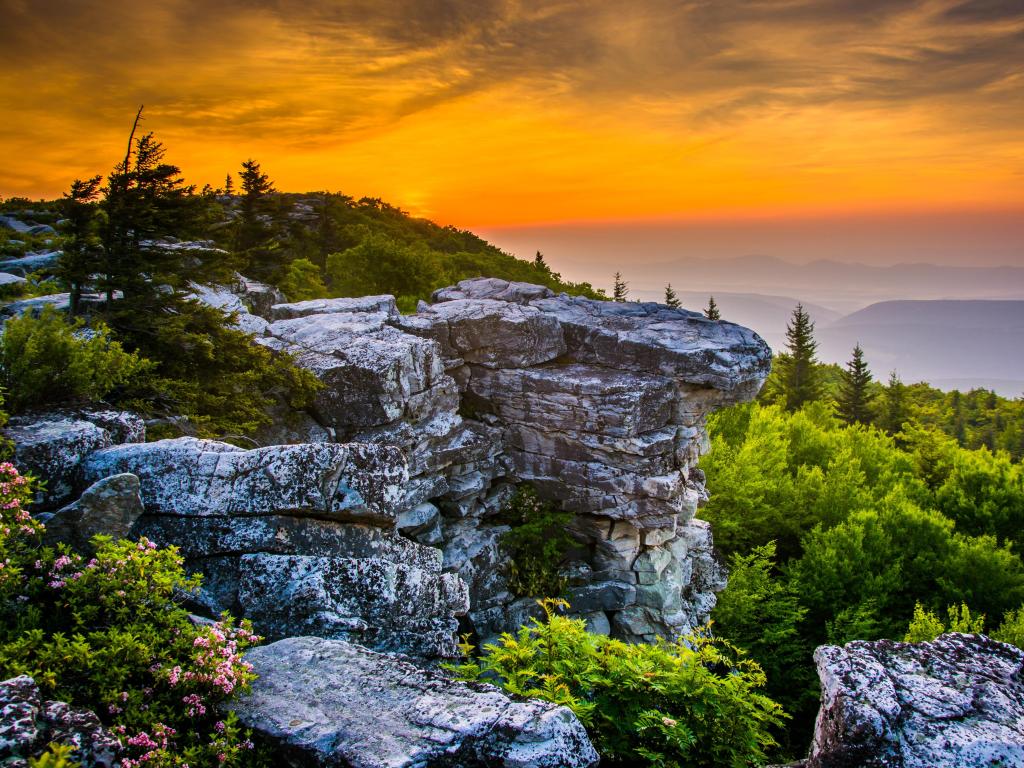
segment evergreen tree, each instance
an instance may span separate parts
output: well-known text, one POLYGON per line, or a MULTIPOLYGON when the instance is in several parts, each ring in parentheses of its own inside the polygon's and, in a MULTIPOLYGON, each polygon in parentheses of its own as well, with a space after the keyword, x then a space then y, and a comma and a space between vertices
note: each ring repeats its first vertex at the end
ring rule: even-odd
POLYGON ((899 378, 897 373, 894 369, 890 374, 887 386, 884 391, 880 422, 881 427, 890 434, 894 434, 900 431, 903 424, 910 417, 906 394, 906 388, 899 378))
POLYGON ((61 201, 61 210, 66 222, 64 226, 67 238, 63 245, 57 271, 58 277, 68 285, 71 315, 79 314, 82 291, 93 273, 99 271, 102 247, 99 235, 96 212, 101 180, 99 175, 85 181, 76 179, 61 201))
POLYGON ((872 376, 865 360, 862 349, 858 342, 853 349, 853 355, 842 375, 839 391, 838 403, 838 411, 840 418, 848 424, 860 423, 867 424, 871 422, 871 413, 870 406, 871 394, 869 389, 872 381, 872 376))
POLYGON ((627 301, 628 293, 628 283, 622 279, 622 276, 620 272, 616 272, 614 276, 613 297, 613 301, 618 302, 623 302, 627 301))
POLYGON ((681 308, 681 302, 678 298, 676 293, 669 282, 665 287, 665 293, 664 304, 672 308, 681 308))
POLYGON ((271 243, 273 229, 271 225, 273 202, 270 196, 276 191, 268 175, 262 171, 259 163, 252 158, 243 162, 239 176, 241 188, 241 210, 234 245, 235 252, 244 256, 247 264, 246 274, 259 280, 272 281, 280 269, 280 261, 271 243))
POLYGON ((547 270, 548 266, 542 253, 539 249, 538 251, 537 249, 534 261, 534 265, 539 268, 547 270))
POLYGON ((224 193, 227 195, 231 195, 233 192, 233 182, 232 173, 228 172, 225 179, 224 193))
POLYGON ((817 344, 813 337, 814 323, 803 309, 802 304, 798 304, 794 311, 786 332, 788 354, 779 356, 777 364, 780 369, 780 382, 786 410, 795 411, 805 404, 817 399, 820 393, 820 382, 815 355, 817 344))
POLYGON ((709 298, 708 306, 704 311, 705 317, 711 320, 720 320, 721 318, 717 305, 712 294, 709 298))

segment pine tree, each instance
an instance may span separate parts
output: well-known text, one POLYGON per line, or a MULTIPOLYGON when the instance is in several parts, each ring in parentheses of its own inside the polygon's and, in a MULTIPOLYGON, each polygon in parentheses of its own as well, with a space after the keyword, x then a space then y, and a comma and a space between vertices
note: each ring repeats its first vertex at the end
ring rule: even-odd
POLYGON ((880 426, 891 435, 900 431, 904 422, 909 418, 909 412, 906 400, 906 388, 899 378, 897 373, 894 369, 890 374, 889 380, 883 394, 883 401, 881 413, 880 426))
POLYGON ((843 371, 838 400, 838 412, 841 419, 848 424, 860 423, 867 424, 871 422, 871 411, 870 407, 871 395, 870 388, 872 377, 859 343, 854 346, 851 360, 847 364, 847 369, 843 371))
POLYGON ((233 182, 232 173, 228 172, 225 179, 224 193, 227 195, 231 195, 233 192, 233 182))
POLYGON ((272 201, 269 196, 276 191, 268 175, 262 171, 259 163, 252 158, 243 162, 239 175, 241 190, 241 214, 239 218, 234 247, 236 253, 244 255, 247 263, 246 274, 260 280, 268 281, 279 271, 281 260, 275 257, 271 243, 272 229, 268 222, 272 209, 272 201))
POLYGON ((664 304, 672 308, 681 308, 681 302, 678 298, 676 293, 669 282, 665 287, 665 293, 664 304))
POLYGON ((794 311, 786 332, 788 354, 780 356, 777 364, 780 368, 782 390, 786 410, 795 411, 805 404, 817 399, 820 393, 820 385, 815 356, 817 344, 813 337, 814 323, 803 309, 802 304, 798 304, 794 311))
POLYGON ((628 293, 628 283, 622 279, 622 276, 620 272, 616 272, 614 276, 613 297, 613 301, 618 302, 623 302, 627 301, 628 293))
POLYGON ((84 181, 76 179, 61 201, 61 208, 65 221, 65 231, 67 236, 58 265, 58 276, 68 285, 70 314, 75 315, 79 314, 81 296, 85 285, 89 280, 92 274, 99 271, 102 248, 99 238, 96 201, 100 191, 101 177, 97 176, 84 181))
POLYGON ((720 320, 721 318, 718 307, 712 294, 709 298, 708 305, 704 312, 706 318, 712 320, 720 320))
POLYGON ((534 265, 538 268, 544 269, 548 269, 548 266, 541 251, 537 249, 534 261, 534 265))

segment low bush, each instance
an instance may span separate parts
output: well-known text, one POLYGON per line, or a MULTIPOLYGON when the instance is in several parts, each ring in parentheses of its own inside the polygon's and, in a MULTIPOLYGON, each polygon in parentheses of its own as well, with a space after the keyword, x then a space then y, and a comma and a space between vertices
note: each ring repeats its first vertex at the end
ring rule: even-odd
POLYGON ((556 612, 569 606, 564 600, 539 600, 545 614, 544 621, 533 619, 515 635, 505 633, 498 643, 485 646, 482 657, 473 660, 473 647, 464 641, 465 663, 446 667, 461 679, 491 681, 512 694, 545 700, 570 707, 583 722, 606 766, 657 766, 661 768, 692 766, 748 766, 765 762, 767 749, 776 743, 771 733, 786 717, 780 706, 759 692, 766 680, 760 668, 726 643, 701 634, 655 645, 633 645, 585 631, 585 622, 564 617, 556 612))
POLYGON ((560 510, 551 502, 541 500, 530 485, 521 485, 502 510, 497 520, 512 527, 503 537, 501 541, 509 554, 509 587, 516 595, 555 597, 563 592, 565 585, 559 573, 564 557, 574 542, 564 529, 573 518, 573 513, 560 510))
POLYGON ((70 322, 52 307, 45 307, 38 317, 27 314, 7 321, 0 342, 0 384, 6 392, 5 401, 14 414, 34 407, 100 400, 115 389, 152 368, 152 364, 136 354, 126 351, 119 342, 112 340, 107 326, 98 322, 88 329, 81 320, 70 322))
MULTIPOLYGON (((229 617, 207 624, 194 624, 176 596, 198 587, 198 578, 186 576, 176 548, 160 549, 144 538, 136 542, 94 538, 95 556, 88 561, 67 550, 40 547, 41 524, 26 512, 32 483, 7 462, 0 465, 0 680, 23 674, 32 676, 45 696, 94 710, 127 750, 124 768, 143 765, 149 768, 243 766, 259 764, 260 757, 233 715, 221 716, 218 706, 247 687, 253 676, 241 653, 258 640, 247 623, 236 625, 229 617)), ((39 765, 66 765, 66 755, 41 756, 39 765)))

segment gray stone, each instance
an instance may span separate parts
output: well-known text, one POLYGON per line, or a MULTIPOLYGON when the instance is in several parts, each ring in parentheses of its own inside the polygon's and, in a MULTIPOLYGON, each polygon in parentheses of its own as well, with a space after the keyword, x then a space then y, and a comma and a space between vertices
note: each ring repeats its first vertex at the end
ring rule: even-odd
POLYGON ((31 253, 19 258, 4 260, 0 261, 0 270, 24 277, 32 273, 42 270, 51 270, 55 268, 62 254, 61 250, 42 253, 31 253))
POLYGON ((194 438, 179 438, 148 443, 117 446, 93 453, 85 463, 85 479, 91 482, 112 474, 130 472, 140 477, 143 500, 148 513, 184 516, 294 514, 392 525, 408 474, 400 450, 387 446, 356 444, 314 444, 268 447, 245 451, 233 445, 194 438))
POLYGON ((814 655, 821 681, 822 700, 807 768, 843 768, 847 766, 917 768, 973 768, 1024 765, 1024 651, 980 635, 947 634, 930 643, 902 643, 888 640, 852 642, 843 647, 819 646, 814 655))
POLYGON ((638 589, 634 584, 616 581, 607 581, 594 583, 584 586, 574 587, 569 590, 567 598, 573 613, 588 614, 599 611, 619 611, 637 602, 638 589))
POLYGON ((269 318, 275 321, 317 315, 341 313, 345 314, 358 313, 382 313, 389 317, 398 316, 398 312, 394 297, 389 295, 351 298, 315 299, 292 303, 279 303, 271 306, 269 318))
POLYGON ((405 327, 412 333, 419 331, 439 342, 446 358, 458 358, 466 362, 492 368, 521 368, 551 361, 565 353, 566 347, 561 328, 556 319, 531 307, 494 300, 453 300, 434 305, 416 316, 417 324, 405 327), (430 326, 421 325, 429 320, 430 326))
POLYGON ((27 280, 23 277, 5 272, 0 272, 0 289, 9 290, 19 288, 27 284, 27 280))
POLYGON ((73 747, 75 763, 83 768, 112 768, 120 763, 121 746, 118 740, 103 727, 98 717, 91 711, 74 708, 61 701, 42 701, 39 689, 31 677, 21 676, 0 682, 0 763, 5 766, 27 766, 30 759, 39 757, 52 742, 73 747))
POLYGON ((13 417, 3 430, 3 434, 15 443, 14 461, 23 472, 31 473, 46 482, 45 490, 38 492, 35 502, 35 510, 52 509, 70 500, 83 481, 82 464, 84 459, 95 451, 144 434, 143 422, 136 415, 118 412, 99 411, 56 413, 13 417))
POLYGON ((53 513, 45 513, 38 518, 45 526, 44 542, 50 545, 62 542, 81 552, 88 552, 92 549, 90 541, 96 535, 107 535, 116 540, 127 538, 132 528, 144 512, 138 477, 132 474, 124 473, 103 478, 92 485, 73 503, 53 513))
POLYGON ((289 639, 254 649, 246 655, 258 676, 250 694, 232 705, 243 724, 277 745, 291 765, 366 768, 421 768, 505 766, 509 768, 571 768, 597 765, 598 757, 582 726, 569 709, 535 701, 516 702, 489 685, 457 683, 392 656, 376 653, 341 641, 304 637, 289 639))
POLYGON ((302 634, 349 639, 379 650, 399 651, 427 657, 458 658, 456 634, 458 626, 453 617, 465 614, 469 607, 466 585, 454 574, 432 572, 416 566, 374 558, 319 557, 258 554, 241 557, 238 602, 246 617, 251 618, 260 632, 273 639, 302 634))
POLYGON ((534 299, 554 297, 555 293, 546 287, 522 282, 508 281, 497 278, 478 278, 461 281, 457 286, 440 289, 434 292, 432 298, 434 302, 443 302, 470 299, 499 300, 499 301, 525 304, 534 299))
POLYGON ((12 302, 0 306, 0 317, 19 317, 25 315, 39 317, 46 307, 50 307, 59 312, 68 312, 70 305, 70 293, 58 293, 50 295, 35 297, 12 302))
POLYGON ((238 274, 233 289, 240 296, 252 314, 269 320, 272 316, 272 306, 285 302, 285 297, 278 288, 243 276, 238 274))

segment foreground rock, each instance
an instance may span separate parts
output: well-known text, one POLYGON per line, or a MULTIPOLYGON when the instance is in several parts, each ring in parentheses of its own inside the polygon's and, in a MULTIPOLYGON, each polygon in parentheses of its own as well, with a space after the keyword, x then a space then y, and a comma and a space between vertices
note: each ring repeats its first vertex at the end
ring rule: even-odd
POLYGON ((973 768, 1024 765, 1024 650, 979 635, 945 634, 933 642, 911 644, 891 641, 852 642, 843 647, 823 646, 814 652, 822 687, 822 699, 808 768, 942 768, 973 768))
POLYGON ((459 684, 389 655, 376 653, 345 642, 298 636, 252 650, 246 655, 259 677, 250 695, 233 705, 243 724, 275 744, 280 766, 344 766, 352 768, 477 768, 505 766, 519 768, 568 768, 597 765, 598 756, 578 719, 566 708, 535 701, 515 702, 492 686, 459 684))
POLYGON ((61 701, 42 701, 39 689, 31 677, 21 676, 0 682, 0 764, 6 768, 28 768, 30 759, 44 753, 51 742, 75 747, 74 760, 82 768, 110 768, 119 764, 120 744, 115 737, 103 728, 99 718, 91 711, 73 708, 61 701))

